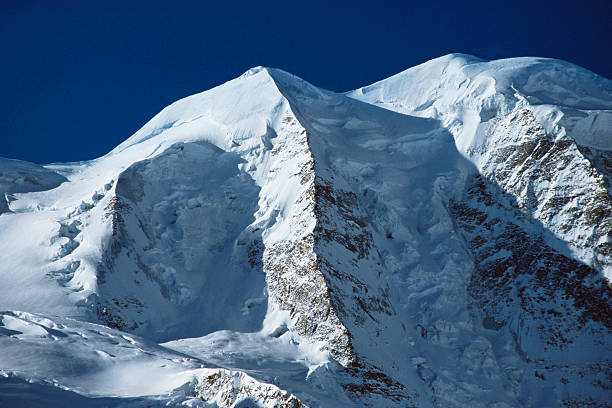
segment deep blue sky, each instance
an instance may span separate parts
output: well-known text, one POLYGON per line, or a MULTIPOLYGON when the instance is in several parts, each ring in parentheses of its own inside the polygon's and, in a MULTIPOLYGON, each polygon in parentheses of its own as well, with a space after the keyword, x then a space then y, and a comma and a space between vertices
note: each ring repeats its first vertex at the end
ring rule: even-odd
POLYGON ((489 59, 517 56, 541 56, 565 59, 612 79, 612 0, 563 1, 533 0, 490 1, 442 1, 428 0, 392 2, 379 1, 325 2, 220 1, 180 2, 110 2, 12 1, 0 0, 0 81, 2 92, 0 107, 0 156, 42 163, 90 159, 104 154, 128 137, 165 106, 177 99, 210 88, 237 76, 252 66, 261 65, 282 68, 324 88, 343 91, 368 84, 435 57, 452 52, 462 52, 489 59))

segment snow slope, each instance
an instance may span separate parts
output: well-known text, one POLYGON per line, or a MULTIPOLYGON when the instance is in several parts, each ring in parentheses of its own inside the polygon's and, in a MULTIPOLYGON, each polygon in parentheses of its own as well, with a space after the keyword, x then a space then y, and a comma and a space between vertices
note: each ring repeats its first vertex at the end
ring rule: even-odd
POLYGON ((218 406, 421 406, 605 406, 610 400, 610 290, 604 275, 611 273, 610 232, 612 225, 610 172, 612 88, 609 81, 562 61, 526 58, 487 62, 466 55, 451 55, 431 61, 373 85, 343 95, 323 90, 283 71, 258 67, 223 85, 173 103, 106 156, 87 162, 38 166, 10 160, 0 161, 6 204, 0 216, 0 310, 4 310, 0 330, 0 401, 35 406, 31 394, 49 396, 52 405, 71 400, 91 404, 218 406))
POLYGON ((9 211, 9 203, 13 198, 12 193, 23 193, 53 189, 66 180, 66 178, 57 173, 35 164, 13 159, 0 158, 0 196, 0 214, 9 211))
POLYGON ((223 401, 225 394, 234 394, 241 391, 241 381, 246 383, 253 389, 249 396, 256 403, 266 403, 266 395, 273 393, 279 401, 284 399, 291 400, 296 398, 274 386, 261 383, 244 374, 216 368, 203 368, 205 363, 208 367, 216 367, 211 363, 166 349, 143 339, 103 326, 62 318, 49 319, 42 316, 21 312, 1 312, 0 343, 3 351, 2 368, 3 379, 0 383, 1 402, 10 402, 12 406, 29 405, 36 406, 35 397, 45 398, 44 406, 73 402, 86 406, 155 406, 178 405, 198 407, 206 406, 202 399, 195 397, 198 388, 219 376, 239 377, 232 383, 206 387, 207 400, 222 406, 230 406, 223 401), (18 379, 24 379, 31 385, 26 388, 30 395, 13 391, 17 396, 10 393, 11 385, 19 384, 18 379), (51 384, 64 392, 50 390, 51 384))
POLYGON ((352 97, 407 114, 438 119, 454 136, 458 150, 477 166, 478 170, 516 198, 519 204, 551 231, 554 237, 546 241, 554 246, 554 238, 564 241, 580 260, 594 266, 608 278, 612 276, 612 257, 610 238, 612 231, 612 215, 609 197, 612 187, 610 176, 612 161, 612 81, 564 61, 540 58, 517 58, 493 61, 484 61, 468 55, 451 54, 427 62, 372 85, 350 92, 352 97))

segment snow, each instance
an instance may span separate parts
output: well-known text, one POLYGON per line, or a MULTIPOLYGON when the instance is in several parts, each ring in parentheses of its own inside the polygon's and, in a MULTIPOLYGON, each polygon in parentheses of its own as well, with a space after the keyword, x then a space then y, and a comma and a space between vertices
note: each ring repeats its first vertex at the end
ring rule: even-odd
MULTIPOLYGON (((507 113, 517 105, 527 104, 570 115, 590 116, 590 122, 594 122, 594 116, 602 116, 600 129, 597 125, 594 133, 577 128, 571 135, 578 143, 610 150, 610 137, 603 130, 612 109, 612 81, 567 62, 553 59, 526 57, 487 61, 463 54, 449 54, 412 68, 374 84, 349 92, 349 96, 393 110, 413 115, 440 119, 447 127, 456 122, 465 124, 463 114, 477 114, 485 123, 496 110, 507 113)), ((469 127, 455 137, 468 145, 474 136, 474 127, 469 127)))
POLYGON ((36 164, 12 159, 0 158, 0 215, 5 212, 9 211, 9 203, 15 199, 14 193, 23 193, 48 190, 56 187, 66 180, 66 178, 57 173, 36 164))
MULTIPOLYGON (((542 136, 553 142, 569 141, 573 144, 575 162, 583 160, 580 171, 576 170, 577 165, 555 170, 558 175, 553 184, 565 185, 569 188, 599 185, 598 177, 592 177, 596 163, 582 152, 586 148, 605 153, 612 150, 612 138, 610 134, 610 120, 612 111, 612 81, 567 62, 553 59, 527 57, 488 61, 461 54, 450 54, 409 69, 387 79, 348 93, 350 97, 406 114, 436 119, 453 134, 457 149, 485 175, 499 179, 500 162, 504 158, 496 157, 503 148, 526 148, 529 141, 524 132, 542 136), (520 128, 514 123, 523 119, 520 128), (527 117, 518 119, 519 114, 527 117), (508 137, 509 132, 515 139, 508 137)), ((575 221, 576 229, 566 229, 559 220, 535 208, 529 208, 530 212, 552 232, 555 238, 569 243, 571 252, 587 264, 604 264, 598 267, 609 280, 612 276, 612 264, 593 254, 593 244, 607 234, 592 230, 583 219, 575 221)), ((541 208, 550 197, 548 185, 542 183, 534 187, 541 208)), ((507 181, 508 186, 528 183, 522 168, 518 168, 515 177, 507 181)), ((575 211, 579 207, 568 207, 566 211, 575 211)), ((563 219, 574 218, 564 212, 563 219)), ((555 246, 554 239, 549 239, 548 244, 555 246)), ((595 194, 606 194, 603 188, 595 194)), ((519 202, 524 202, 527 197, 519 197, 519 202)))
MULTIPOLYGON (((453 53, 344 95, 322 90, 284 71, 256 66, 230 82, 171 104, 110 153, 93 161, 42 166, 1 158, 0 190, 7 196, 0 208, 0 311, 0 398, 35 406, 31 394, 48 396, 51 407, 61 403, 196 406, 272 406, 300 401, 307 406, 401 406, 408 401, 415 406, 487 406, 552 405, 587 390, 600 399, 607 395, 588 383, 594 362, 610 343, 597 338, 598 323, 574 333, 585 338, 571 347, 573 359, 560 352, 544 352, 531 320, 512 321, 500 332, 484 327, 482 313, 469 293, 475 260, 450 205, 466 198, 469 183, 481 174, 500 190, 485 210, 491 219, 499 217, 546 241, 554 250, 606 273, 606 257, 592 248, 610 241, 605 229, 583 216, 572 219, 576 226, 567 230, 565 224, 580 201, 601 198, 603 179, 580 149, 612 150, 612 82, 568 63, 538 57, 488 61, 453 53), (530 134, 554 144, 568 140, 566 168, 555 169, 553 178, 534 183, 533 172, 547 169, 546 155, 528 169, 506 162, 530 134), (525 377, 545 365, 524 360, 522 352, 566 366, 548 369, 545 387, 525 377), (558 208, 547 205, 570 190, 576 194, 558 208), (561 377, 573 383, 567 387, 557 385, 561 377), (518 211, 508 196, 523 206, 518 211)), ((513 254, 504 249, 488 259, 503 259, 513 254)))
POLYGON ((49 318, 22 312, 2 312, 2 373, 19 376, 26 372, 28 381, 39 383, 61 383, 63 388, 88 396, 101 396, 126 397, 164 395, 192 380, 201 364, 200 361, 170 352, 140 339, 130 341, 119 332, 103 326, 61 318, 49 318))
POLYGON ((0 175, 0 191, 6 194, 31 192, 49 190, 55 188, 63 182, 68 180, 64 177, 46 168, 32 163, 12 159, 0 158, 0 167, 3 171, 0 175))

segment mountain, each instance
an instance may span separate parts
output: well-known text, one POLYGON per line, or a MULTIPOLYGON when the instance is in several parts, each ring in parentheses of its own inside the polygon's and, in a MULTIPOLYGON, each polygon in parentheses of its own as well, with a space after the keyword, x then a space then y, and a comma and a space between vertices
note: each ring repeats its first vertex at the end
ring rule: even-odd
POLYGON ((173 103, 110 153, 92 161, 41 166, 7 159, 0 161, 0 187, 4 192, 0 212, 0 310, 0 399, 22 406, 75 404, 97 406, 427 407, 608 406, 612 401, 612 314, 609 279, 612 275, 612 82, 564 61, 536 58, 489 61, 454 53, 419 65, 378 83, 343 94, 323 90, 281 70, 258 67, 218 87, 173 103))

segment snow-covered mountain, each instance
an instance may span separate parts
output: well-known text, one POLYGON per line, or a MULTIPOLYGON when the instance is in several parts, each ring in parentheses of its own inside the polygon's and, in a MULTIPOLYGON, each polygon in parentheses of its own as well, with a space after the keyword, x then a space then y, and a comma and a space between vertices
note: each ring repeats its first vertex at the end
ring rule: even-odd
POLYGON ((94 161, 41 166, 2 158, 0 164, 0 311, 0 400, 16 406, 63 406, 67 403, 98 406, 428 407, 609 406, 612 402, 612 315, 609 280, 612 274, 612 82, 564 61, 537 58, 519 58, 486 62, 470 56, 454 54, 438 58, 377 83, 342 95, 323 90, 283 71, 258 67, 223 85, 173 103, 110 153, 94 161))

